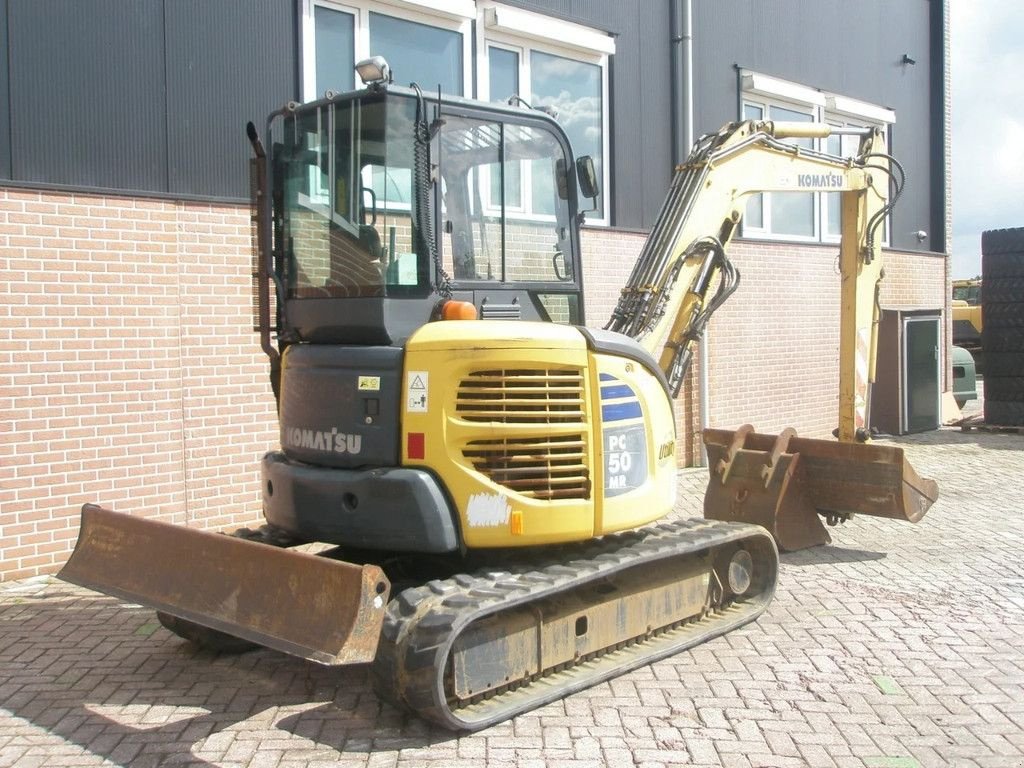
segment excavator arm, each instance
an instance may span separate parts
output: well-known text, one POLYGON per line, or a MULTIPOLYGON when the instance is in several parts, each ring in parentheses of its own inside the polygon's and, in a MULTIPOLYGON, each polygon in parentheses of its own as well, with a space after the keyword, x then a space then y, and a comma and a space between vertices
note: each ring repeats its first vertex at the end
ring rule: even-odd
POLYGON ((839 192, 842 209, 840 343, 839 442, 796 438, 793 429, 776 436, 758 435, 749 426, 734 432, 707 430, 704 436, 712 476, 704 505, 706 517, 759 523, 770 529, 782 549, 797 549, 830 541, 819 516, 831 523, 842 522, 855 513, 918 521, 938 495, 934 481, 920 479, 898 449, 868 445, 870 387, 875 377, 880 282, 884 273, 881 255, 882 225, 902 189, 903 173, 898 163, 886 153, 884 135, 877 129, 863 130, 857 157, 840 158, 784 140, 825 138, 838 130, 822 123, 747 122, 730 124, 698 141, 686 162, 676 169, 669 193, 607 327, 633 337, 657 357, 675 395, 679 391, 697 344, 713 312, 736 290, 740 276, 725 252, 752 195, 764 192, 839 192))

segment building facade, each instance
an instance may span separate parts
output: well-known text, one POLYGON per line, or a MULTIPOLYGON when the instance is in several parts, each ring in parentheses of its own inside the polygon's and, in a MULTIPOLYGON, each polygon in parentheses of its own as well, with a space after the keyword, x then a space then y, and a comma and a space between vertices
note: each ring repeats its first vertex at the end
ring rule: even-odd
MULTIPOLYGON (((0 581, 55 571, 74 546, 80 504, 92 502, 181 524, 223 529, 259 521, 258 458, 278 441, 274 401, 252 320, 246 123, 290 102, 354 87, 353 62, 373 53, 386 56, 399 83, 480 99, 518 98, 556 111, 577 152, 595 157, 603 191, 582 235, 588 325, 603 326, 661 205, 675 163, 684 157, 691 139, 735 119, 816 120, 844 126, 882 126, 910 181, 887 225, 883 308, 948 311, 949 176, 948 9, 942 0, 869 0, 853 6, 840 0, 540 1, 414 0, 0 0, 0 373, 0 581)), ((699 462, 699 425, 734 427, 749 421, 765 432, 793 425, 804 436, 825 437, 835 426, 838 391, 838 210, 827 194, 753 197, 730 255, 743 274, 740 289, 714 317, 702 358, 678 402, 680 461, 699 462)), ((841 139, 820 148, 848 153, 841 139)))

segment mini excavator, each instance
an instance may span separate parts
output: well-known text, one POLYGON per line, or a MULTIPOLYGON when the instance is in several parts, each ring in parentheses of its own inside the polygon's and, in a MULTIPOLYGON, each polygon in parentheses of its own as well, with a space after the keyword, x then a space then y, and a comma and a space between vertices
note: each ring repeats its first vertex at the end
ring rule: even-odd
POLYGON ((676 173, 663 209, 606 329, 584 328, 579 237, 582 199, 598 197, 594 161, 572 156, 567 136, 551 116, 530 108, 435 96, 394 85, 378 58, 376 75, 361 90, 285 107, 268 119, 265 146, 252 125, 256 320, 278 407, 281 444, 261 461, 264 528, 226 535, 166 524, 88 504, 83 508, 79 541, 60 578, 157 609, 161 623, 182 637, 219 651, 262 645, 324 664, 371 663, 374 686, 381 698, 452 730, 477 730, 739 627, 757 618, 775 593, 778 549, 824 542, 819 520, 866 514, 917 520, 938 495, 934 483, 917 477, 898 449, 867 444, 866 389, 874 356, 881 226, 896 162, 886 154, 881 132, 865 131, 857 158, 843 159, 787 143, 786 138, 828 136, 827 125, 741 122, 701 139, 676 173), (660 521, 675 508, 677 488, 673 405, 702 329, 739 279, 725 251, 751 193, 790 190, 842 193, 842 406, 838 441, 711 431, 704 435, 712 468, 705 519, 660 521))

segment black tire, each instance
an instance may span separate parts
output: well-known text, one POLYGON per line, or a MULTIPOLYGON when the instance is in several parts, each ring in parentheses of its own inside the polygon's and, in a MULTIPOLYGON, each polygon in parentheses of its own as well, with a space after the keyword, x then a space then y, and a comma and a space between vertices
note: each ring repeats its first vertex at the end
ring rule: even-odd
POLYGON ((986 398, 984 404, 985 423, 995 426, 1024 426, 1024 402, 1009 402, 990 400, 986 398))
POLYGON ((990 328, 986 325, 983 330, 982 337, 982 347, 987 353, 1000 352, 1015 352, 1024 351, 1024 329, 1008 329, 990 328))
POLYGON ((994 303, 1019 303, 1024 302, 1024 277, 1004 277, 992 278, 984 277, 982 284, 982 302, 984 307, 994 303))
POLYGON ((1003 277, 1024 277, 1024 253, 1019 253, 992 254, 982 255, 982 267, 983 285, 985 280, 1003 277))
POLYGON ((1024 328, 1024 302, 985 302, 982 312, 983 320, 983 326, 994 329, 1009 329, 1024 328))
POLYGON ((986 361, 986 375, 996 377, 1024 377, 1024 352, 1009 352, 1007 353, 988 353, 986 361))
POLYGON ((164 627, 173 633, 201 648, 219 653, 238 654, 257 649, 259 645, 207 627, 158 611, 157 618, 164 627))
POLYGON ((1024 377, 1014 376, 994 376, 990 374, 984 378, 984 391, 986 399, 990 398, 995 401, 1010 402, 1024 402, 1024 377))
POLYGON ((982 253, 986 255, 991 254, 1024 253, 1024 227, 1011 228, 982 231, 982 253))

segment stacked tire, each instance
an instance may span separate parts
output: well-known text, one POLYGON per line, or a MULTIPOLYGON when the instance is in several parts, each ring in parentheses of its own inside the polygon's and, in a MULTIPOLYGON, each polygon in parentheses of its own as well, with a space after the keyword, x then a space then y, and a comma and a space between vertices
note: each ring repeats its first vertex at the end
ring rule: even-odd
POLYGON ((982 233, 982 346, 985 356, 984 395, 984 415, 986 424, 1002 426, 1024 426, 1024 227, 1010 229, 990 230, 982 233))

